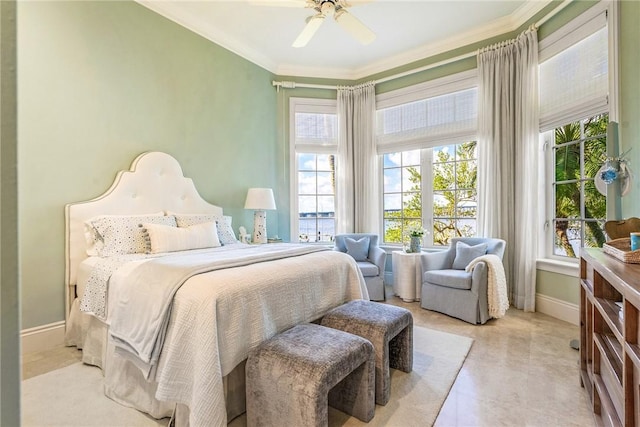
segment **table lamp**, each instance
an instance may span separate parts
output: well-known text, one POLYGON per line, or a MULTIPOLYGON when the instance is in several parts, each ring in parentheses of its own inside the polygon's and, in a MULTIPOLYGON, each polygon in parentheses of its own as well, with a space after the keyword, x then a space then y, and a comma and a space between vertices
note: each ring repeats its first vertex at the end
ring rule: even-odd
POLYGON ((248 191, 244 208, 254 210, 254 222, 253 243, 267 243, 266 216, 266 210, 275 210, 276 208, 273 192, 271 188, 250 188, 248 191))

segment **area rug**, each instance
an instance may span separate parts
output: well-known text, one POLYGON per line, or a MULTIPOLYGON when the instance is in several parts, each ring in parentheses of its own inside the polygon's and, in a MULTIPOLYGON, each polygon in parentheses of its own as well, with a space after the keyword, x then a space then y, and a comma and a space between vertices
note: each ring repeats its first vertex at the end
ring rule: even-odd
POLYGON ((22 419, 21 426, 26 427, 46 427, 50 426, 81 427, 93 426, 98 427, 122 427, 126 426, 147 427, 168 426, 169 419, 156 420, 140 411, 119 404, 106 397, 103 392, 103 379, 101 370, 97 367, 86 365, 79 362, 69 366, 28 379, 22 382, 22 419))
POLYGON ((389 427, 432 426, 464 362, 473 342, 471 338, 451 334, 414 326, 414 348, 413 371, 409 373, 391 369, 391 399, 385 406, 376 405, 374 419, 368 423, 364 423, 339 411, 330 409, 330 426, 385 426, 389 427))
MULTIPOLYGON (((414 365, 411 374, 391 369, 391 398, 387 406, 376 406, 375 416, 371 422, 364 423, 330 407, 329 426, 429 426, 433 424, 444 402, 471 347, 473 339, 420 327, 414 325, 414 365)), ((79 363, 22 381, 22 425, 29 427, 62 426, 135 426, 146 427, 167 426, 168 419, 156 420, 136 410, 125 407, 107 398, 103 393, 101 371, 97 368, 79 363)), ((245 415, 232 420, 230 427, 240 427, 245 425, 245 415)))

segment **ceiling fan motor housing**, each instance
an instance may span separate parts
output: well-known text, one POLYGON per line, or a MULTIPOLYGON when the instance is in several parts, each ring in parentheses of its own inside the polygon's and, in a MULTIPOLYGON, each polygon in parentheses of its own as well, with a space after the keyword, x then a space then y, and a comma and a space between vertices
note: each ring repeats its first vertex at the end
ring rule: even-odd
POLYGON ((320 13, 321 13, 325 16, 331 16, 335 13, 336 9, 336 5, 334 1, 332 0, 324 0, 320 5, 320 13))

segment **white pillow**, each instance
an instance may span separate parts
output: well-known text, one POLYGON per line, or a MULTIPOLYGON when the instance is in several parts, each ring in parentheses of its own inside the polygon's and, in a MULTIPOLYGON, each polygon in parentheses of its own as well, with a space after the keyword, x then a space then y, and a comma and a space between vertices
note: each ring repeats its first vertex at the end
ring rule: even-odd
POLYGON ((231 225, 232 221, 232 216, 223 216, 212 214, 180 214, 171 212, 167 212, 167 215, 173 215, 176 219, 177 227, 187 227, 205 222, 216 222, 218 235, 221 244, 224 245, 231 244, 239 242, 236 237, 231 225))
POLYGON ((108 256, 137 253, 144 253, 148 252, 149 248, 141 227, 141 223, 148 223, 161 224, 176 227, 175 218, 166 216, 162 213, 157 214, 139 215, 107 215, 95 217, 85 223, 85 236, 87 240, 88 247, 87 251, 88 255, 97 256, 108 256))
POLYGON ((143 224, 144 229, 149 238, 150 246, 150 253, 158 253, 217 247, 221 246, 218 236, 215 222, 207 222, 187 227, 180 228, 148 223, 143 224))

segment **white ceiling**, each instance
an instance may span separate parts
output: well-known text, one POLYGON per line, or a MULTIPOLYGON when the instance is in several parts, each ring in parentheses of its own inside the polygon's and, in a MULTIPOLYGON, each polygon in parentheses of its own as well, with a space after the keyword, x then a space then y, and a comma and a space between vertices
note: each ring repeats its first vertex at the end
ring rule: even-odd
POLYGON ((201 1, 179 0, 137 0, 141 4, 276 74, 283 75, 353 79, 364 77, 516 29, 549 3, 550 0, 417 0, 410 1, 392 0, 375 0, 354 5, 347 10, 378 35, 372 44, 363 47, 331 19, 327 19, 306 47, 293 49, 292 43, 305 25, 305 19, 316 12, 307 8, 278 7, 259 5, 257 0, 217 0, 201 1))

